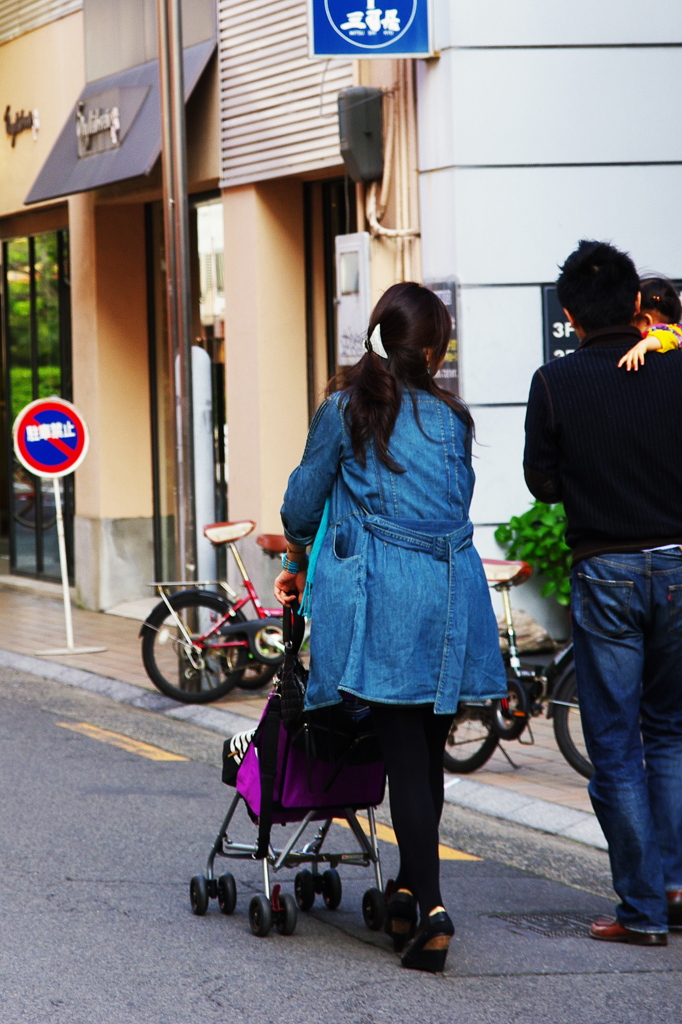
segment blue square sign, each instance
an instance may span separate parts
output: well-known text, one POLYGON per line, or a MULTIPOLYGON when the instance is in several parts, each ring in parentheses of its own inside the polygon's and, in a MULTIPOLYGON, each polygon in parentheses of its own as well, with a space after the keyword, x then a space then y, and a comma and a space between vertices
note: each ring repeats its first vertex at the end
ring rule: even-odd
POLYGON ((310 57, 337 57, 368 58, 427 57, 433 54, 430 29, 430 0, 309 0, 310 57))

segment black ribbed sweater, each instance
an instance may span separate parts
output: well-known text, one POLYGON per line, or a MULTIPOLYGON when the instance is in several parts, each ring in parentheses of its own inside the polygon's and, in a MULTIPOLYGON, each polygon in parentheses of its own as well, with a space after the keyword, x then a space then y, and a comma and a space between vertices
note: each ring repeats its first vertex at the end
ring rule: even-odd
POLYGON ((617 368, 618 359, 642 337, 636 327, 618 326, 587 333, 577 352, 542 366, 533 376, 527 409, 524 466, 527 485, 535 497, 547 502, 563 501, 567 516, 567 542, 572 549, 574 562, 600 553, 631 551, 682 542, 682 351, 647 354, 645 365, 635 372, 617 368))

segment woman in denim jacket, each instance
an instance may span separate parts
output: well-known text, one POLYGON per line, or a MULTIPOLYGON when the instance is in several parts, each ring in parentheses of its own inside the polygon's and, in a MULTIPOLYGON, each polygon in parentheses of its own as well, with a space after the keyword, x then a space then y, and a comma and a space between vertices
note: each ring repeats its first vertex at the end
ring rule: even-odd
POLYGON ((400 851, 401 867, 389 905, 387 927, 399 952, 415 932, 418 903, 422 926, 402 957, 403 966, 442 971, 453 926, 443 907, 439 884, 438 827, 443 805, 443 748, 460 699, 486 700, 506 696, 505 674, 499 648, 497 627, 481 562, 472 544, 473 528, 468 516, 474 480, 471 458, 473 423, 466 406, 432 379, 445 358, 451 329, 450 314, 433 292, 414 283, 402 283, 389 288, 372 312, 365 354, 356 366, 342 369, 330 384, 329 396, 314 414, 301 464, 291 474, 281 512, 288 545, 287 562, 274 587, 277 598, 286 604, 301 596, 305 585, 306 547, 314 541, 328 499, 328 525, 317 562, 312 593, 311 663, 306 706, 312 709, 340 702, 342 690, 369 702, 387 768, 392 818, 400 851))

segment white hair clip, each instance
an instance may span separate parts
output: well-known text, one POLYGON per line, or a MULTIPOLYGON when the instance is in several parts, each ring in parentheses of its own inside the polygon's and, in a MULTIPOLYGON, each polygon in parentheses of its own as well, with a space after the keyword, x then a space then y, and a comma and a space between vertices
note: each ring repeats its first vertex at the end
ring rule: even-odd
POLYGON ((365 343, 366 350, 375 352, 380 358, 388 359, 388 355, 382 342, 380 326, 378 323, 371 335, 366 338, 365 343))

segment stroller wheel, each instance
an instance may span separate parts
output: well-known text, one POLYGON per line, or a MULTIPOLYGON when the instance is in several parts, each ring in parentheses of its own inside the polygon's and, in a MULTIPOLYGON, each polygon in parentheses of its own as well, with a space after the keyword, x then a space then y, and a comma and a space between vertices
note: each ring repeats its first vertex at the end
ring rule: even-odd
POLYGON ((237 894, 236 883, 233 875, 229 873, 225 873, 217 880, 217 896, 220 909, 223 914, 230 915, 234 912, 237 901, 237 894))
POLYGON ((341 879, 337 871, 333 868, 325 871, 322 877, 322 893, 324 902, 328 909, 335 910, 340 904, 342 897, 342 884, 341 879))
POLYGON ((190 884, 190 901, 193 913, 199 916, 203 916, 206 912, 208 908, 209 898, 207 880, 203 875, 197 875, 192 878, 190 884))
POLYGON ((252 897, 249 907, 249 922, 252 933, 257 936, 264 937, 268 934, 272 926, 272 911, 270 901, 263 894, 257 894, 252 897))
POLYGON ((290 893, 286 893, 280 896, 280 910, 276 917, 275 924, 278 932, 282 935, 290 935, 294 932, 297 921, 297 908, 295 900, 290 893))
POLYGON ((296 902, 299 909, 305 912, 311 909, 315 900, 315 887, 313 873, 305 869, 296 874, 294 882, 296 902))
POLYGON ((386 906, 386 899, 384 893, 377 888, 370 888, 365 892, 362 902, 362 911, 364 920, 366 925, 370 930, 379 931, 383 928, 386 918, 387 911, 386 906))

